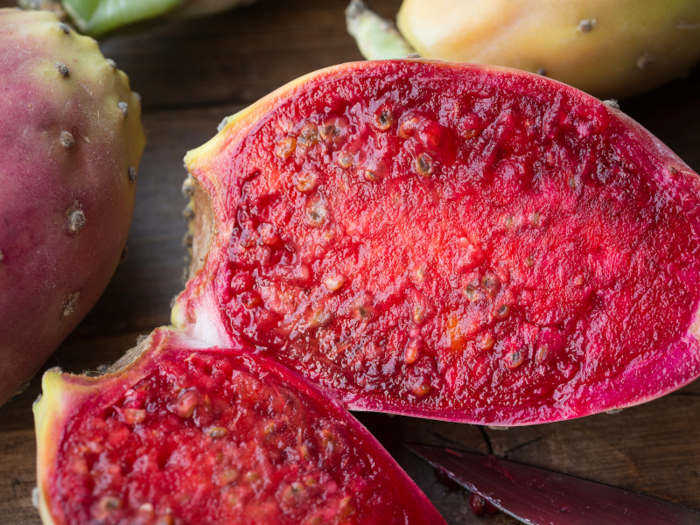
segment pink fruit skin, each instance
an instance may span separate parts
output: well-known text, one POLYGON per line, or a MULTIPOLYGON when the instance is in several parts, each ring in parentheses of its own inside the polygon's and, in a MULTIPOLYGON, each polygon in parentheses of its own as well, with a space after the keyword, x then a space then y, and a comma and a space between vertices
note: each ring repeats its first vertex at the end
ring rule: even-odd
MULTIPOLYGON (((443 82, 492 88, 505 98, 516 97, 536 103, 563 104, 595 116, 593 121, 604 129, 609 151, 615 165, 631 166, 682 216, 688 236, 683 240, 690 246, 697 246, 700 235, 700 178, 685 163, 649 132, 619 111, 584 93, 550 79, 503 68, 454 64, 434 61, 410 60, 346 64, 312 74, 280 89, 244 112, 231 118, 227 127, 207 145, 190 153, 186 159, 190 172, 210 197, 216 231, 205 263, 180 297, 173 314, 174 323, 197 337, 226 345, 239 338, 229 328, 233 320, 224 311, 227 291, 216 280, 217 271, 227 262, 235 222, 232 218, 241 194, 233 188, 246 183, 245 143, 266 124, 293 114, 295 119, 310 118, 308 109, 297 109, 311 92, 332 85, 331 92, 342 92, 344 97, 363 97, 368 92, 383 94, 382 78, 396 86, 403 79, 420 79, 428 90, 443 82), (370 92, 361 80, 364 75, 373 83, 370 92), (366 87, 363 93, 353 91, 359 84, 366 87)), ((275 358, 323 385, 336 391, 350 409, 387 412, 459 422, 511 426, 558 421, 636 405, 678 389, 700 376, 699 262, 696 249, 691 249, 682 268, 668 271, 687 286, 686 309, 678 312, 678 330, 662 344, 635 349, 631 362, 615 367, 611 376, 596 368, 600 361, 595 346, 583 347, 580 372, 556 386, 556 394, 529 399, 516 389, 506 393, 514 401, 477 403, 462 392, 433 401, 427 396, 418 399, 386 393, 380 388, 371 391, 349 381, 339 380, 310 353, 308 362, 286 354, 286 347, 281 344, 270 351, 275 358)), ((631 302, 643 305, 651 319, 664 311, 663 303, 655 303, 647 297, 636 297, 631 302)), ((573 126, 568 133, 583 144, 597 140, 599 132, 573 126)), ((634 237, 635 230, 620 230, 617 238, 634 237)), ((280 177, 279 183, 282 188, 291 183, 280 177)), ((546 386, 545 374, 537 380, 546 386)), ((430 378, 442 381, 437 373, 430 378)), ((305 161, 299 156, 297 166, 305 161)))
POLYGON ((94 40, 77 35, 52 14, 0 8, 0 153, 3 162, 0 171, 0 291, 0 405, 7 401, 19 387, 29 379, 95 303, 104 290, 119 261, 128 233, 136 190, 135 176, 144 143, 139 98, 130 92, 127 77, 103 58, 94 40))

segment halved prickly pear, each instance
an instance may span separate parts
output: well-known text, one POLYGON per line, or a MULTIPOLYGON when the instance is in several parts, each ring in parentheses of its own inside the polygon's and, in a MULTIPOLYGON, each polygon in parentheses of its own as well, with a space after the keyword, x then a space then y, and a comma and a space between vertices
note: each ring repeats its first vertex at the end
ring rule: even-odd
POLYGON ((427 58, 506 66, 539 73, 574 86, 596 96, 621 98, 642 92, 684 75, 700 58, 700 3, 695 0, 609 0, 605 2, 586 2, 578 0, 533 1, 529 0, 404 0, 398 14, 398 29, 366 7, 362 0, 352 0, 346 12, 348 30, 356 39, 363 55, 368 59, 399 58, 412 50, 427 58))
POLYGON ((637 404, 679 388, 700 375, 697 310, 700 299, 700 178, 662 143, 614 107, 558 82, 514 70, 415 60, 345 64, 301 78, 226 121, 217 137, 185 157, 191 176, 185 188, 194 192, 194 275, 173 310, 173 323, 194 337, 219 346, 246 343, 340 395, 348 407, 483 424, 518 425, 566 419, 637 404))
POLYGON ((43 395, 34 407, 38 442, 38 502, 43 522, 48 525, 109 524, 169 525, 244 524, 306 525, 335 524, 445 524, 427 499, 371 435, 342 406, 297 375, 267 359, 234 349, 209 349, 177 332, 159 329, 101 377, 73 376, 52 369, 43 376, 43 395))
POLYGON ((0 9, 0 187, 0 344, 0 405, 6 401, 41 365, 96 302, 114 272, 125 245, 133 210, 138 166, 145 140, 140 121, 140 99, 130 91, 127 76, 102 56, 94 39, 78 35, 51 13, 0 9))

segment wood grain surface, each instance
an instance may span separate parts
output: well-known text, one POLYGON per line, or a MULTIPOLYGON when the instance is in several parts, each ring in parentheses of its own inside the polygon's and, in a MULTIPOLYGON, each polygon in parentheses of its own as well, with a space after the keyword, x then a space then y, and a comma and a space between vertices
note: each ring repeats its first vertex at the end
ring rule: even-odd
MULTIPOLYGON (((181 289, 186 252, 180 241, 186 229, 180 213, 185 204, 180 188, 186 174, 181 164, 184 153, 209 139, 224 116, 233 113, 290 80, 315 69, 342 62, 362 59, 344 28, 343 12, 347 0, 259 0, 256 4, 207 19, 177 21, 110 38, 101 43, 102 51, 130 75, 132 87, 142 95, 148 142, 139 173, 137 203, 129 241, 129 257, 117 271, 107 291, 90 314, 49 360, 45 368, 58 366, 73 372, 96 369, 100 364, 114 361, 143 334, 169 322, 169 302, 181 289)), ((451 525, 484 523, 501 524, 516 522, 503 515, 481 519, 470 513, 464 492, 450 490, 438 483, 431 469, 401 446, 407 442, 452 446, 482 453, 490 453, 625 488, 700 509, 700 384, 695 383, 662 399, 612 415, 604 414, 567 422, 502 431, 479 427, 373 414, 357 414, 359 419, 376 435, 426 493, 451 525)), ((31 491, 35 484, 35 443, 31 405, 41 391, 37 375, 26 392, 0 408, 0 525, 33 525, 41 522, 31 503, 31 491)), ((700 169, 700 71, 696 68, 688 77, 652 93, 622 102, 622 109, 653 132, 696 170, 700 169)), ((373 0, 372 5, 384 16, 394 16, 401 0, 373 0)), ((10 5, 9 0, 0 0, 0 5, 10 5)))

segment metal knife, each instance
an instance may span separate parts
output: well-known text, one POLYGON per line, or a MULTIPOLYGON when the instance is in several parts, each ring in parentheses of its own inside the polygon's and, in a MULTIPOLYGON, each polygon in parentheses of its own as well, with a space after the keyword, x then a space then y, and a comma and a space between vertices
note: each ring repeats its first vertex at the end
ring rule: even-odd
POLYGON ((490 501, 502 511, 529 525, 683 525, 700 524, 700 513, 678 505, 587 480, 497 458, 443 448, 418 445, 405 445, 413 452, 462 486, 490 501))

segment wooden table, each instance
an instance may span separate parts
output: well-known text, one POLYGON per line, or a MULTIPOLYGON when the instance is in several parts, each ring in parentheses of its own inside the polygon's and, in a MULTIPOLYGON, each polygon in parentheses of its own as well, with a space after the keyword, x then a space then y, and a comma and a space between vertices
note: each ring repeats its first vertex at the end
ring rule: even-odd
MULTIPOLYGON (((169 322, 169 302, 181 290, 186 251, 180 242, 186 228, 180 213, 186 203, 179 190, 186 175, 181 163, 185 152, 212 137, 221 118, 233 113, 286 82, 317 68, 361 58, 344 27, 343 11, 347 0, 260 0, 257 4, 207 19, 173 22, 132 34, 113 37, 102 42, 102 51, 130 75, 133 89, 141 93, 149 139, 141 166, 136 208, 129 241, 129 259, 119 267, 107 291, 90 314, 49 360, 46 367, 60 366, 74 372, 96 369, 102 363, 115 361, 140 335, 169 322)), ((402 442, 416 442, 452 446, 526 462, 628 489, 700 509, 700 382, 661 399, 614 415, 605 414, 562 423, 500 431, 479 427, 373 414, 357 414, 418 483, 452 525, 484 522, 469 512, 464 492, 448 490, 437 481, 431 469, 403 449, 402 442)), ((41 523, 31 503, 31 492, 35 484, 35 443, 31 405, 40 392, 39 374, 27 391, 0 408, 0 525, 28 525, 41 523)), ((622 102, 622 109, 646 126, 695 169, 700 172, 700 70, 696 69, 689 77, 652 93, 622 102)), ((401 0, 373 0, 373 4, 385 17, 394 15, 401 0)), ((501 514, 485 521, 492 524, 515 523, 501 514)), ((11 0, 0 0, 0 5, 10 5, 11 0)))

